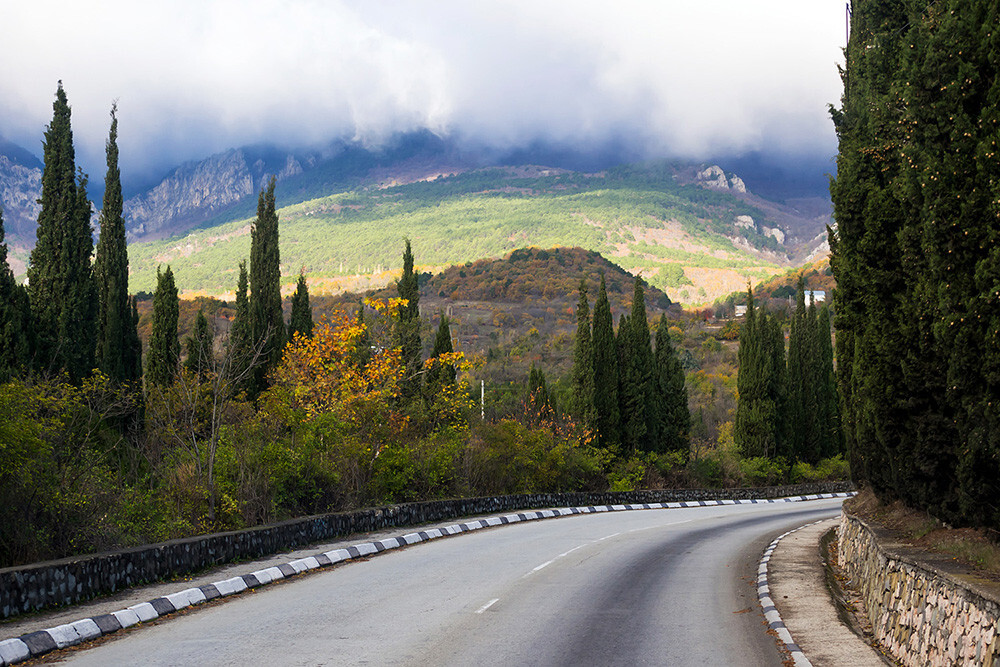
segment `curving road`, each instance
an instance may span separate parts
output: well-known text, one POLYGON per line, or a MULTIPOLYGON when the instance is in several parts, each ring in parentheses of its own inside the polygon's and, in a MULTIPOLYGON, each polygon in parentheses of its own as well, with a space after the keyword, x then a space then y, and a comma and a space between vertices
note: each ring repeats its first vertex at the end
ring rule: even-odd
POLYGON ((73 665, 141 664, 148 665, 208 664, 351 665, 781 665, 782 658, 767 631, 753 588, 758 558, 773 537, 791 528, 839 513, 842 499, 789 503, 601 513, 516 524, 426 543, 274 584, 222 604, 201 606, 158 624, 121 633, 90 649, 58 656, 73 665))

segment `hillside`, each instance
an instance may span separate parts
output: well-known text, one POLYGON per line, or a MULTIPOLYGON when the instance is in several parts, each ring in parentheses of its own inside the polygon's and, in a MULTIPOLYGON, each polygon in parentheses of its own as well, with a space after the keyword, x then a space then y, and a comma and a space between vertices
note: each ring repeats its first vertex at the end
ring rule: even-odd
MULTIPOLYGON (((422 271, 481 259, 501 256, 519 247, 579 246, 602 254, 632 273, 638 273, 679 303, 702 304, 783 271, 792 264, 786 249, 804 240, 781 228, 776 216, 747 202, 748 193, 716 190, 683 177, 688 165, 657 163, 620 167, 593 174, 531 166, 471 170, 426 181, 364 188, 303 201, 280 209, 283 275, 288 290, 303 267, 316 294, 369 289, 390 283, 398 264, 404 238, 410 238, 422 271)), ((152 290, 157 264, 171 263, 182 291, 223 295, 235 288, 237 262, 249 255, 250 219, 241 219, 194 231, 180 237, 131 245, 132 290, 152 290)), ((795 216, 793 210, 783 207, 784 215, 795 216)))

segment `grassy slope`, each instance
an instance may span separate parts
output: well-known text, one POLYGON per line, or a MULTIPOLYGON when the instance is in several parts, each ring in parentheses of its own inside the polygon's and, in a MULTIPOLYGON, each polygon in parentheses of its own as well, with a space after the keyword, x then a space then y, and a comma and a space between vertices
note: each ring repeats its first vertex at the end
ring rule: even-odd
MULTIPOLYGON (((732 219, 738 214, 750 214, 760 221, 766 216, 728 195, 676 184, 665 167, 619 169, 597 176, 569 174, 529 177, 499 169, 477 171, 437 180, 378 190, 341 193, 307 201, 280 209, 282 272, 289 291, 303 266, 316 293, 364 289, 388 283, 398 266, 404 237, 412 240, 418 262, 424 267, 439 267, 503 255, 519 247, 579 246, 600 252, 631 272, 638 272, 677 301, 688 304, 703 303, 781 271, 778 260, 762 259, 733 244, 724 234, 733 235, 732 219)), ((158 263, 171 263, 182 291, 224 295, 234 289, 238 260, 249 256, 249 220, 239 220, 164 241, 135 244, 130 248, 131 289, 151 291, 158 263)), ((746 243, 774 247, 773 240, 750 236, 746 243)))

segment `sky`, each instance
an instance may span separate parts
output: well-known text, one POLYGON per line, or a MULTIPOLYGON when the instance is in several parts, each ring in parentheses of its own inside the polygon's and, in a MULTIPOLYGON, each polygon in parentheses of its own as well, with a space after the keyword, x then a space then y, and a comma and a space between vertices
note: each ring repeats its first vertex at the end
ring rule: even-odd
POLYGON ((614 0, 436 0, 432 1, 228 0, 121 1, 0 0, 0 135, 38 155, 59 79, 70 99, 78 161, 94 180, 102 178, 110 106, 117 100, 122 171, 125 182, 159 178, 177 164, 241 145, 268 143, 289 147, 317 146, 342 137, 377 145, 395 133, 423 129, 476 145, 505 149, 540 141, 578 149, 611 144, 642 158, 760 154, 812 158, 833 156, 837 144, 826 105, 840 101, 841 85, 837 68, 845 38, 844 0, 614 0))

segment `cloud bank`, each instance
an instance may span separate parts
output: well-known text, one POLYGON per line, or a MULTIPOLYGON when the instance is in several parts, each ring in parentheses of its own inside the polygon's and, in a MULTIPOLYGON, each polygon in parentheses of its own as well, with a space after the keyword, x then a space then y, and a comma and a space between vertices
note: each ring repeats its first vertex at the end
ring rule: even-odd
POLYGON ((844 6, 842 0, 716 0, 710 4, 670 0, 468 2, 464 1, 188 0, 152 3, 112 0, 94 3, 0 0, 4 37, 0 45, 0 135, 38 153, 57 81, 62 80, 73 108, 74 130, 80 161, 96 180, 103 174, 103 148, 111 103, 118 100, 124 177, 153 178, 175 164, 235 146, 263 142, 292 146, 314 145, 345 136, 376 144, 393 133, 423 128, 501 149, 540 140, 579 148, 616 142, 646 156, 700 156, 757 151, 797 154, 831 154, 836 143, 825 106, 840 99, 838 69, 844 37, 844 6))

